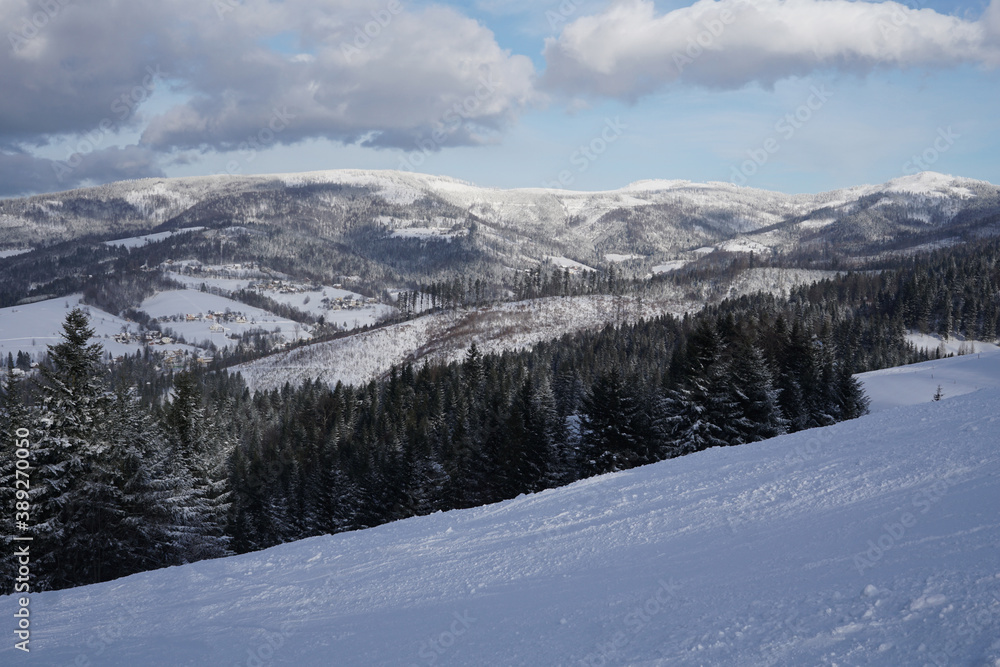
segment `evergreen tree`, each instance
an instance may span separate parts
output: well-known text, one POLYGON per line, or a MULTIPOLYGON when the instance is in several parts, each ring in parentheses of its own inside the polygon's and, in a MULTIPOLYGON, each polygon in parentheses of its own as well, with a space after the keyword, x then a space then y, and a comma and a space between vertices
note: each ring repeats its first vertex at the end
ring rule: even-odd
POLYGON ((35 557, 36 590, 55 589, 99 581, 104 562, 110 554, 104 554, 104 545, 95 540, 103 531, 102 522, 114 523, 119 519, 100 478, 101 469, 94 469, 105 449, 100 427, 110 410, 110 397, 100 379, 102 346, 89 342, 94 334, 86 314, 77 307, 68 314, 63 325, 62 342, 49 346, 49 362, 42 367, 42 382, 39 391, 38 437, 33 451, 35 473, 33 477, 32 506, 36 514, 35 557))
POLYGON ((640 447, 638 430, 641 410, 635 397, 625 383, 617 368, 613 368, 597 377, 583 404, 584 413, 581 418, 581 444, 591 470, 595 474, 625 469, 634 466, 640 447))
POLYGON ((30 485, 32 474, 30 469, 21 469, 22 475, 18 477, 17 454, 18 449, 27 449, 30 457, 32 442, 29 415, 23 404, 21 380, 13 371, 13 364, 8 364, 6 376, 0 388, 0 482, 0 507, 4 507, 4 513, 0 520, 0 546, 3 550, 0 556, 0 595, 13 593, 18 563, 15 557, 15 544, 13 536, 31 532, 33 520, 29 511, 28 531, 18 530, 16 524, 17 502, 22 502, 26 494, 18 494, 18 490, 25 491, 30 499, 30 485), (21 448, 20 444, 27 444, 28 448, 21 448), (22 437, 26 432, 28 437, 22 437))
POLYGON ((89 342, 93 335, 86 315, 76 308, 66 316, 62 342, 49 348, 49 364, 43 368, 40 388, 33 504, 38 517, 35 536, 37 589, 43 590, 98 582, 172 563, 173 516, 169 502, 169 488, 154 478, 163 473, 162 446, 138 403, 122 394, 116 398, 109 393, 102 378, 101 345, 89 342))
POLYGON ((771 438, 786 432, 787 424, 778 402, 779 391, 774 388, 771 371, 760 349, 744 339, 733 355, 726 384, 734 410, 734 414, 728 424, 732 437, 731 444, 739 444, 771 438))

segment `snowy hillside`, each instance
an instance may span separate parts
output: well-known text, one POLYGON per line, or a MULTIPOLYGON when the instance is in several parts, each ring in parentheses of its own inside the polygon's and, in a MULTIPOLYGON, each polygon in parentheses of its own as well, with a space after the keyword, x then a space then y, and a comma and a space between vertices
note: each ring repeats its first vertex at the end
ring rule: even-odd
MULTIPOLYGON (((49 299, 30 304, 5 308, 0 308, 0 357, 6 360, 8 353, 15 355, 20 351, 27 352, 35 361, 46 352, 48 345, 57 344, 62 340, 63 325, 66 315, 72 308, 82 304, 82 294, 74 294, 63 298, 49 299)), ((94 328, 97 341, 103 346, 105 351, 115 357, 142 351, 143 346, 139 341, 121 342, 115 340, 114 336, 124 331, 136 333, 140 330, 138 325, 100 310, 83 305, 84 311, 91 315, 90 325, 94 328)), ((176 350, 184 350, 190 353, 197 353, 196 347, 172 343, 157 347, 158 351, 168 352, 176 350)))
MULTIPOLYGON (((313 538, 252 554, 140 574, 104 584, 31 596, 31 654, 21 653, 8 640, 0 649, 3 665, 99 664, 108 666, 209 665, 635 665, 1000 665, 1000 448, 1000 390, 992 389, 940 402, 885 411, 854 421, 741 447, 715 449, 489 506, 419 517, 363 531, 313 538)), ((11 619, 16 602, 0 597, 0 616, 11 619)))
POLYGON ((503 189, 481 187, 451 178, 396 171, 334 170, 309 173, 138 180, 35 197, 0 201, 0 228, 5 232, 0 251, 73 238, 90 233, 129 236, 133 245, 164 238, 147 234, 160 224, 170 229, 245 225, 278 229, 307 224, 312 234, 339 239, 342 226, 364 225, 370 232, 394 241, 385 248, 411 248, 417 244, 447 244, 459 238, 476 247, 500 253, 502 265, 524 267, 550 256, 589 266, 635 257, 648 260, 648 268, 670 261, 693 259, 697 248, 762 253, 833 241, 855 243, 859 253, 865 244, 893 244, 902 232, 912 235, 907 244, 916 246, 922 236, 938 242, 940 229, 953 225, 979 225, 1000 207, 1000 189, 988 183, 929 172, 898 178, 882 185, 866 185, 816 194, 787 194, 740 187, 727 183, 654 180, 637 182, 614 191, 586 192, 539 188, 503 189))
POLYGON ((310 337, 308 328, 294 321, 279 317, 265 310, 247 305, 225 297, 192 289, 183 289, 159 293, 144 300, 140 305, 140 309, 159 321, 161 328, 171 331, 192 343, 211 342, 220 348, 236 345, 235 341, 229 337, 260 329, 277 332, 286 340, 292 341, 310 337))
MULTIPOLYGON (((941 395, 946 398, 964 395, 985 388, 1000 388, 1000 349, 994 344, 976 342, 968 344, 971 353, 960 356, 893 368, 884 369, 858 375, 871 401, 871 411, 879 411, 906 405, 914 405, 931 401, 940 388, 941 395)), ((953 341, 947 347, 949 353, 954 353, 959 345, 953 341)), ((938 345, 930 344, 932 349, 938 345)))
POLYGON ((231 372, 240 372, 252 390, 268 390, 281 387, 287 382, 297 385, 306 380, 318 379, 332 386, 339 382, 360 385, 378 377, 394 365, 412 361, 454 361, 462 358, 471 344, 475 342, 483 353, 520 349, 579 330, 601 328, 604 324, 648 318, 667 313, 679 315, 696 307, 679 299, 641 302, 633 297, 584 296, 580 297, 554 297, 422 316, 409 321, 342 338, 294 349, 233 367, 231 372))
MULTIPOLYGON (((378 377, 395 365, 411 361, 454 361, 462 358, 473 342, 485 353, 524 349, 542 341, 555 339, 568 333, 670 314, 679 316, 700 310, 708 299, 707 293, 698 301, 689 300, 693 290, 686 293, 663 286, 661 298, 612 297, 607 295, 545 298, 422 316, 409 321, 283 352, 234 367, 232 371, 241 373, 252 389, 280 389, 287 381, 294 386, 306 380, 318 379, 333 386, 338 382, 360 385, 378 377)), ((793 287, 835 276, 836 272, 789 269, 757 268, 741 272, 724 290, 724 297, 736 297, 762 291, 785 296, 793 287)))

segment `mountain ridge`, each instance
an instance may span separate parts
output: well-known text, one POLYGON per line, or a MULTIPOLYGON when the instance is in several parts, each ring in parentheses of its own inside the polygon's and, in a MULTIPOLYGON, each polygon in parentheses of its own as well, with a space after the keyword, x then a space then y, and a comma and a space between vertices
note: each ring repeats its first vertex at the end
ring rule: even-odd
POLYGON ((979 218, 1000 212, 1000 188, 990 183, 929 172, 897 178, 880 185, 861 185, 814 194, 787 194, 717 182, 699 183, 682 180, 642 180, 608 191, 579 191, 538 188, 485 188, 455 178, 407 172, 344 169, 287 174, 142 179, 0 202, 0 226, 7 234, 5 245, 13 247, 68 240, 90 234, 130 234, 195 225, 252 224, 280 227, 297 218, 317 237, 344 223, 344 216, 376 233, 413 228, 453 229, 465 233, 476 225, 488 232, 479 247, 493 245, 514 267, 541 261, 547 256, 574 252, 576 261, 606 262, 605 255, 663 260, 679 259, 699 247, 714 247, 742 236, 752 236, 757 249, 784 253, 799 247, 838 239, 857 247, 889 241, 901 233, 927 237, 950 224, 960 213, 980 207, 979 218), (776 226, 805 222, 805 226, 784 228, 782 234, 766 234, 776 226), (363 198, 368 206, 353 206, 363 198))

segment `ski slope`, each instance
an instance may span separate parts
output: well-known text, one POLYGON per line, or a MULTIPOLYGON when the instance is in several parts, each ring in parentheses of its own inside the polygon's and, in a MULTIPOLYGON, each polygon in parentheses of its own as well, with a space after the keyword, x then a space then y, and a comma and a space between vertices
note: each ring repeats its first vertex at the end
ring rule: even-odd
MULTIPOLYGON (((1000 348, 991 343, 975 342, 970 344, 977 352, 954 357, 875 371, 858 375, 871 401, 871 410, 875 412, 907 405, 914 405, 931 401, 939 389, 943 397, 955 397, 990 387, 1000 387, 1000 348)), ((947 345, 948 353, 955 353, 959 344, 952 342, 947 345)), ((937 344, 929 344, 932 350, 937 344)))
MULTIPOLYGON (((357 532, 309 539, 256 553, 141 574, 104 584, 31 596, 31 654, 14 649, 10 632, 0 651, 0 664, 133 666, 228 665, 364 666, 460 665, 1000 665, 1000 389, 989 389, 959 397, 880 412, 854 421, 740 447, 719 448, 481 508, 429 515, 357 532)), ((0 597, 0 615, 11 628, 15 600, 0 597)))

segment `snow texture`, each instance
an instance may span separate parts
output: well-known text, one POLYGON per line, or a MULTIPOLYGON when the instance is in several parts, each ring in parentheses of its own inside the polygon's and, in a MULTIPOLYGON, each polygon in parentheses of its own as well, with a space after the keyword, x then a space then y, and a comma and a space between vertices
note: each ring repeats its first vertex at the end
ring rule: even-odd
MULTIPOLYGON (((106 666, 213 665, 667 665, 1000 665, 1000 455, 1000 390, 990 389, 965 396, 880 412, 854 421, 738 447, 719 448, 484 507, 418 517, 362 531, 313 538, 251 554, 144 573, 108 583, 30 596, 32 653, 15 650, 11 639, 0 646, 0 663, 8 666, 90 664, 106 666)), ((11 620, 17 601, 0 597, 0 617, 11 620)))

